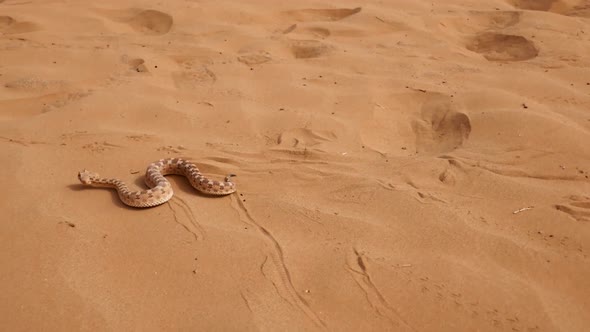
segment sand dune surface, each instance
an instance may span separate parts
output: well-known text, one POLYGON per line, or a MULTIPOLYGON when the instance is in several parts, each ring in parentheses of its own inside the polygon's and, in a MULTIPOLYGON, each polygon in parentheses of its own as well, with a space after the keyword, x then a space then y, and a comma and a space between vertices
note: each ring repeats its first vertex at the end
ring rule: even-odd
POLYGON ((585 0, 311 1, 235 1, 217 0, 126 1, 0 0, 0 199, 1 219, 0 328, 9 331, 159 331, 163 330, 310 331, 590 331, 590 2, 585 0), (85 187, 77 181, 77 172, 85 168, 144 189, 143 173, 149 162, 176 156, 190 159, 215 180, 234 172, 239 191, 229 196, 211 198, 197 193, 183 177, 169 176, 176 195, 166 204, 151 209, 133 209, 122 204, 114 190, 85 187))

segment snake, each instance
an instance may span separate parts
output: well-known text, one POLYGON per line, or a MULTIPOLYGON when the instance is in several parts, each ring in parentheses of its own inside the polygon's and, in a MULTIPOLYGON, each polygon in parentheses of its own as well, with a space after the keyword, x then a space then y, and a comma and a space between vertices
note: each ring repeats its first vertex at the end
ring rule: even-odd
POLYGON ((210 195, 220 196, 232 194, 236 191, 236 184, 230 180, 236 174, 230 174, 225 177, 224 181, 215 181, 208 178, 203 175, 195 164, 181 158, 166 158, 152 163, 147 167, 145 175, 145 183, 151 189, 138 191, 131 191, 124 181, 114 178, 103 178, 98 174, 84 169, 78 173, 78 179, 85 186, 115 188, 121 201, 128 206, 139 208, 146 208, 158 206, 170 200, 174 194, 170 183, 165 177, 165 175, 174 174, 185 176, 189 181, 192 187, 202 193, 210 195))

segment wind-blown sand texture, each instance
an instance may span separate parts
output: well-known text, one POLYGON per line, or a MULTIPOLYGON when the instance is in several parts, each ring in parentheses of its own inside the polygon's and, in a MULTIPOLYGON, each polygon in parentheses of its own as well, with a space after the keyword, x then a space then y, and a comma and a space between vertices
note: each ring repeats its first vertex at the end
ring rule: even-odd
POLYGON ((589 0, 305 1, 40 1, 0 0, 0 154, 3 167, 0 177, 1 240, 0 327, 8 331, 62 330, 121 331, 201 330, 274 331, 292 330, 367 331, 589 331, 590 327, 590 4, 589 0), (188 158, 213 179, 237 173, 238 193, 218 198, 199 195, 183 177, 168 177, 176 194, 169 203, 142 211, 123 206, 114 190, 86 188, 77 181, 77 171, 86 168, 145 190, 142 175, 150 161, 174 157, 188 158))

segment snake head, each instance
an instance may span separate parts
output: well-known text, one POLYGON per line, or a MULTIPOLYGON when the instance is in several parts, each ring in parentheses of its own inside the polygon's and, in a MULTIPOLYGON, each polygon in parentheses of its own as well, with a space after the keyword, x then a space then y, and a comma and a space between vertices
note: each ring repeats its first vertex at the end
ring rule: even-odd
POLYGON ((78 172, 78 178, 82 184, 89 185, 91 185, 93 180, 94 179, 98 178, 98 174, 85 170, 78 172))

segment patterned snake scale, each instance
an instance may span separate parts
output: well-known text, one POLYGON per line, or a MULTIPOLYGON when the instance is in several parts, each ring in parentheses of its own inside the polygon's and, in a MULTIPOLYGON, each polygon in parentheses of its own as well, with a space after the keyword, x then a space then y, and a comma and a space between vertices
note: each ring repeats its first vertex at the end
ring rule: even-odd
POLYGON ((116 189, 122 202, 129 206, 140 208, 145 208, 157 206, 166 202, 171 199, 173 195, 173 191, 170 182, 163 176, 169 174, 176 174, 185 176, 194 188, 203 193, 211 195, 227 195, 236 191, 236 184, 230 181, 234 174, 230 174, 226 176, 224 182, 214 181, 209 179, 202 175, 195 164, 179 158, 170 158, 160 160, 150 164, 147 168, 145 176, 145 183, 152 189, 141 191, 131 191, 123 181, 113 178, 101 178, 98 174, 84 170, 78 173, 78 178, 82 184, 95 187, 111 187, 116 189))

